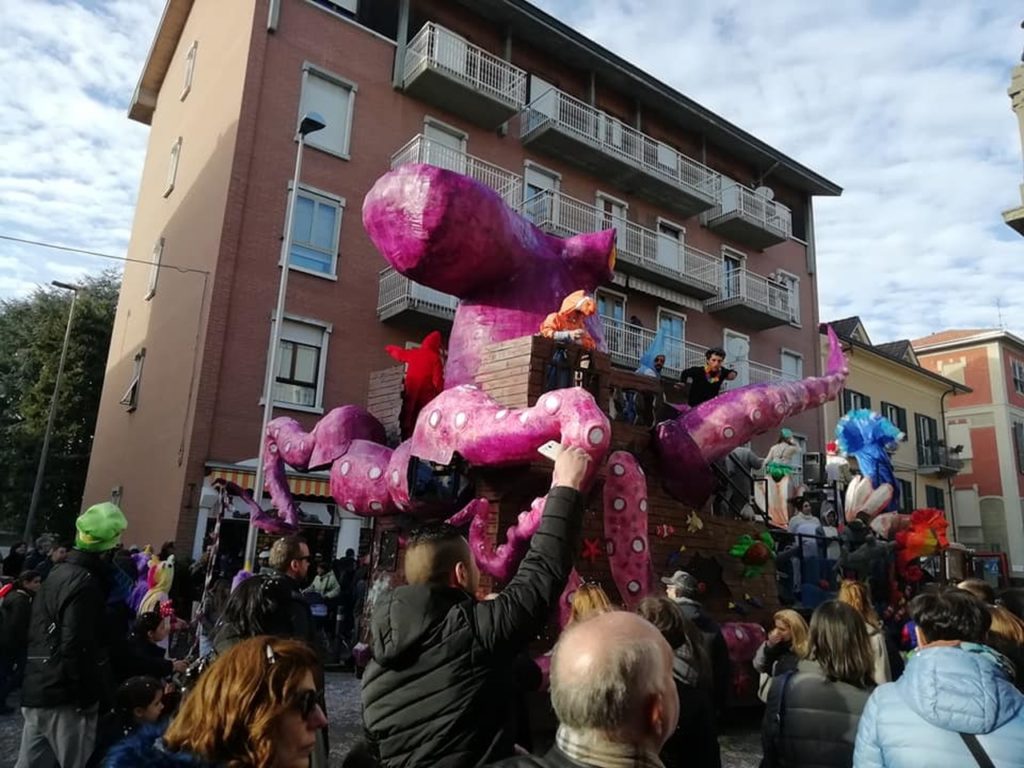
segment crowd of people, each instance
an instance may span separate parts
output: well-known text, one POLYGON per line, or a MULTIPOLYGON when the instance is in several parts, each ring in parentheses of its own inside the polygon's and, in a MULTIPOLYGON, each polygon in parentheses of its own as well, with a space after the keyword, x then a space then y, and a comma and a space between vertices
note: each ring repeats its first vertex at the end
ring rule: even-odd
MULTIPOLYGON (((549 655, 533 658, 530 648, 558 606, 580 546, 583 510, 580 488, 590 461, 582 451, 565 448, 558 456, 540 525, 516 574, 499 592, 478 600, 481 577, 468 543, 456 528, 438 523, 411 532, 405 544, 405 584, 379 595, 369 627, 371 658, 362 676, 361 704, 366 738, 347 753, 346 766, 497 766, 721 768, 720 734, 731 682, 730 661, 722 632, 702 604, 698 580, 681 570, 663 578, 666 596, 647 597, 630 612, 615 604, 597 583, 582 583, 572 596, 571 615, 549 655), (550 745, 533 744, 528 696, 546 685, 557 726, 550 745)), ((324 634, 304 590, 314 590, 343 611, 344 581, 297 536, 275 540, 257 573, 225 589, 210 588, 196 615, 184 624, 204 645, 178 660, 166 634, 179 623, 165 602, 142 602, 133 616, 129 606, 131 556, 120 545, 127 521, 114 504, 100 504, 79 516, 74 544, 55 557, 12 548, 3 569, 19 572, 0 600, 0 691, 20 686, 24 724, 17 767, 243 766, 292 768, 328 765, 324 634), (53 561, 44 579, 37 566, 53 561)), ((850 581, 806 618, 794 609, 781 610, 753 663, 761 674, 763 767, 852 766, 864 768, 1024 765, 1024 624, 1020 594, 1011 590, 998 598, 984 581, 928 590, 911 601, 909 634, 916 648, 907 660, 883 625, 864 584, 850 581)))

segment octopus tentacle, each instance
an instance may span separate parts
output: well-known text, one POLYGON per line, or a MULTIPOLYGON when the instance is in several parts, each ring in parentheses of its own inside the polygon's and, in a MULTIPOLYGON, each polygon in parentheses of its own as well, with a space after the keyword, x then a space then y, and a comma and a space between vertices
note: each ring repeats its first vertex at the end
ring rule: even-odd
POLYGON ((604 523, 607 551, 612 577, 627 608, 632 611, 639 602, 651 592, 651 563, 648 536, 648 507, 646 478, 635 457, 624 450, 611 453, 608 464, 609 468, 603 495, 604 523))
POLYGON ((848 374, 848 367, 838 339, 829 326, 828 335, 830 352, 826 374, 821 377, 811 377, 795 382, 752 385, 729 391, 682 414, 677 419, 659 424, 657 432, 657 447, 664 471, 666 489, 677 499, 692 506, 701 506, 712 494, 716 483, 710 465, 756 435, 779 426, 788 418, 798 413, 821 405, 837 396, 848 374))

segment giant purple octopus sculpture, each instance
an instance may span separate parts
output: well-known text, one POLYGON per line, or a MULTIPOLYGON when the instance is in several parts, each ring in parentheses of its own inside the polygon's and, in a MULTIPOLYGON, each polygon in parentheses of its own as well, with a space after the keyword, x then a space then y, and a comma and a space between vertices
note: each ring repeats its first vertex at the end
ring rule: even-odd
MULTIPOLYGON (((461 510, 436 510, 409 497, 408 470, 411 457, 446 465, 457 455, 474 467, 524 464, 535 458, 537 448, 551 439, 586 450, 593 463, 583 490, 587 490, 604 462, 610 443, 610 422, 589 392, 578 388, 547 392, 533 407, 510 411, 472 384, 488 344, 534 334, 549 311, 576 289, 593 290, 611 279, 615 258, 614 229, 565 239, 546 234, 507 206, 493 190, 464 175, 427 165, 406 165, 383 176, 367 194, 363 208, 363 225, 384 257, 397 271, 426 286, 457 296, 460 301, 450 338, 445 391, 422 410, 412 437, 393 450, 384 444, 384 428, 367 411, 351 405, 333 410, 308 434, 293 419, 277 418, 269 424, 264 446, 267 486, 279 514, 273 525, 283 529, 297 526, 297 511, 284 476, 286 464, 302 471, 330 467, 331 496, 346 510, 361 515, 451 515, 451 523, 470 526, 470 543, 482 571, 504 582, 512 576, 540 522, 544 499, 537 499, 507 532, 505 544, 495 547, 487 534, 490 504, 479 498, 461 510)), ((848 370, 837 339, 829 330, 830 356, 826 376, 791 383, 754 385, 726 393, 657 427, 657 448, 667 488, 674 497, 691 506, 702 506, 715 487, 711 464, 756 434, 778 427, 786 418, 836 397, 848 370)), ((612 573, 623 595, 633 602, 649 591, 650 556, 647 550, 647 480, 632 454, 613 454, 605 490, 605 523, 612 573)), ((602 349, 600 319, 591 317, 588 329, 602 349)))

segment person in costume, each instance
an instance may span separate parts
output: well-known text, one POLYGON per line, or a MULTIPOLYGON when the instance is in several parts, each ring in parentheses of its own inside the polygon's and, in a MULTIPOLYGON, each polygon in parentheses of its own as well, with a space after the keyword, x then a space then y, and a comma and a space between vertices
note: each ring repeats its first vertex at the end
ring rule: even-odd
POLYGON ((777 442, 769 450, 765 458, 765 474, 767 481, 767 497, 765 505, 771 524, 784 528, 788 527, 789 513, 789 502, 795 491, 791 482, 791 476, 799 465, 800 450, 791 429, 783 428, 777 442))
POLYGON ((406 365, 402 408, 400 416, 401 436, 403 440, 411 437, 420 411, 444 389, 444 368, 441 332, 433 331, 425 337, 419 348, 407 349, 392 345, 385 346, 386 352, 396 360, 406 365))
POLYGON ((691 407, 695 407, 719 395, 724 381, 731 381, 737 378, 737 371, 723 366, 726 355, 723 349, 717 348, 710 348, 705 353, 706 363, 703 367, 697 366, 685 369, 680 376, 680 381, 677 387, 683 390, 687 397, 687 404, 691 407))
POLYGON ((571 294, 564 299, 559 311, 549 314, 542 323, 540 331, 542 336, 560 341, 573 341, 581 345, 588 350, 596 349, 596 343, 585 328, 586 319, 596 314, 597 308, 594 298, 582 289, 571 294))

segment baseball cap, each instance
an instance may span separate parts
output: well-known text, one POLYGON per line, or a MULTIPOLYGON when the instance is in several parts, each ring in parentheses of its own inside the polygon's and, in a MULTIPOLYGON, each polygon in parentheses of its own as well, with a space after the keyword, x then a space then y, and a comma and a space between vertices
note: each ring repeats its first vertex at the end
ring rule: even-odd
POLYGON ((676 587, 685 597, 696 597, 699 593, 699 587, 698 580, 692 575, 684 571, 678 570, 670 577, 661 577, 662 583, 668 585, 676 587))

